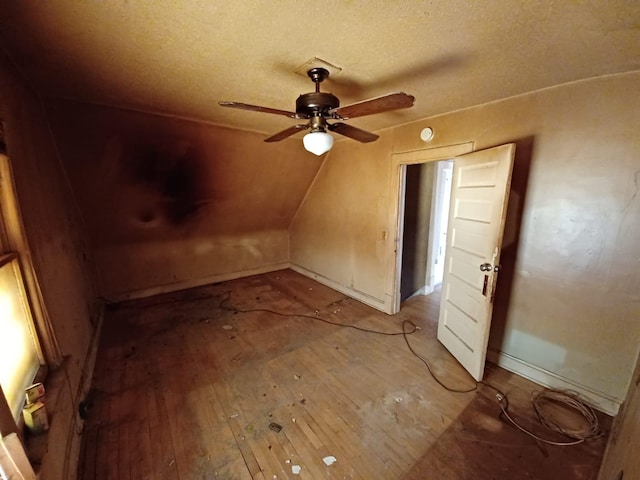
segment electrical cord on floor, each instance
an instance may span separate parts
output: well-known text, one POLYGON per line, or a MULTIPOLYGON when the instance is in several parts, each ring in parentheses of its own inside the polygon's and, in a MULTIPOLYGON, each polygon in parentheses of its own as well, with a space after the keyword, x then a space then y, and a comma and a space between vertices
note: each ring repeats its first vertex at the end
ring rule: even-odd
POLYGON ((410 325, 414 328, 413 332, 417 328, 414 323, 409 320, 404 320, 402 324, 403 337, 407 346, 411 353, 423 363, 426 367, 428 371, 431 376, 441 387, 450 392, 457 393, 470 393, 477 390, 477 384, 472 387, 465 389, 457 389, 446 385, 434 372, 430 364, 427 360, 414 350, 409 341, 407 334, 410 333, 405 330, 405 325, 410 325))
MULTIPOLYGON (((505 418, 517 429, 539 441, 547 444, 559 446, 570 446, 579 444, 591 439, 597 438, 603 435, 600 429, 598 419, 593 409, 582 401, 576 393, 557 389, 545 389, 540 392, 532 392, 532 403, 539 421, 545 427, 573 439, 572 441, 562 442, 545 439, 535 434, 518 423, 509 413, 509 404, 508 397, 498 388, 488 383, 481 381, 467 389, 457 389, 448 386, 435 375, 429 362, 414 350, 409 341, 405 334, 404 339, 410 351, 423 363, 434 380, 447 391, 455 393, 470 393, 477 390, 479 383, 497 392, 495 396, 505 418), (580 429, 570 429, 562 426, 551 418, 542 406, 552 402, 570 408, 578 412, 586 421, 588 427, 580 429)), ((403 331, 406 323, 416 326, 406 319, 403 323, 403 331)))
POLYGON ((244 313, 263 312, 284 317, 294 317, 305 318, 336 326, 354 329, 362 332, 387 336, 402 336, 410 352, 424 364, 432 378, 443 388, 451 393, 470 393, 478 390, 478 385, 483 385, 495 391, 495 397, 505 418, 518 430, 540 442, 551 445, 560 446, 569 446, 581 444, 587 440, 598 438, 604 434, 600 430, 598 419, 593 409, 588 405, 581 401, 576 393, 557 389, 545 389, 541 392, 532 392, 532 403, 538 419, 543 426, 574 440, 564 442, 549 440, 539 436, 519 424, 509 413, 509 402, 507 396, 498 388, 488 383, 481 381, 468 388, 453 388, 441 380, 434 372, 430 363, 413 348, 409 341, 408 335, 413 334, 419 329, 411 320, 402 320, 402 332, 385 332, 365 328, 352 324, 331 321, 318 316, 314 316, 306 314, 289 314, 263 308, 240 309, 225 305, 231 300, 231 291, 223 293, 219 305, 220 309, 236 313, 244 313), (563 405, 578 412, 586 421, 588 427, 580 429, 571 429, 561 426, 546 413, 543 406, 549 403, 553 403, 563 405), (408 331, 405 326, 411 327, 408 331))
POLYGON ((225 292, 222 296, 222 300, 218 303, 221 309, 235 313, 245 313, 262 312, 284 317, 296 317, 309 319, 336 326, 354 329, 366 333, 388 336, 404 336, 415 333, 419 328, 411 322, 412 330, 407 332, 403 330, 399 332, 387 332, 375 330, 357 326, 357 325, 331 321, 318 316, 314 316, 306 314, 296 314, 284 313, 269 309, 263 308, 253 308, 243 310, 225 305, 229 300, 230 302, 231 292, 225 292))

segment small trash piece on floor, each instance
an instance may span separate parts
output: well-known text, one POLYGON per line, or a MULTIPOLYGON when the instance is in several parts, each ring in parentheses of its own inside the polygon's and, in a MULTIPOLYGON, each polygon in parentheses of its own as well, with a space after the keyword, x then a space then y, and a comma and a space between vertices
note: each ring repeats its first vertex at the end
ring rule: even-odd
POLYGON ((222 328, 226 330, 233 330, 233 326, 229 325, 223 325, 223 327, 222 328))
POLYGON ((285 460, 285 462, 286 464, 290 464, 292 462, 290 461, 292 460, 289 459, 285 460))
POLYGON ((282 426, 277 423, 273 422, 269 424, 269 429, 270 429, 275 432, 278 433, 282 430, 282 426))
POLYGON ((300 375, 296 374, 294 374, 294 378, 295 380, 299 380, 301 377, 300 375))
POLYGON ((337 461, 336 457, 330 455, 323 458, 323 463, 324 461, 325 465, 330 466, 337 461))
POLYGON ((301 467, 298 465, 292 465, 291 470, 292 468, 292 473, 296 475, 300 474, 301 470, 301 467))

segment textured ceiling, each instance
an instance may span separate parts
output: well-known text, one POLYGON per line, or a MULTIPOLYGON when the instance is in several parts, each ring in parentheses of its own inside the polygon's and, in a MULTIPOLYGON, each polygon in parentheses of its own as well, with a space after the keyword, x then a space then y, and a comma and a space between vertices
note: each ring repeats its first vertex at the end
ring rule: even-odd
POLYGON ((217 101, 231 100, 294 111, 297 95, 313 90, 313 84, 294 70, 315 56, 343 69, 323 84, 323 89, 339 96, 343 105, 393 91, 404 91, 416 97, 415 108, 351 120, 352 125, 373 130, 578 79, 640 69, 640 8, 637 1, 608 0, 572 1, 482 0, 417 1, 293 0, 265 1, 236 0, 229 2, 210 0, 46 0, 5 1, 0 12, 0 42, 27 79, 42 95, 161 113, 272 134, 295 121, 275 115, 221 108, 217 101))

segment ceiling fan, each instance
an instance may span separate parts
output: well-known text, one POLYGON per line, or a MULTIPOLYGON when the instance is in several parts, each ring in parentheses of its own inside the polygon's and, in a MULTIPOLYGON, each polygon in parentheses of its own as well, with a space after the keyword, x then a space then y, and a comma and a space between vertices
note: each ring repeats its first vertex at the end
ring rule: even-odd
POLYGON ((366 100, 342 107, 337 97, 330 93, 320 92, 320 85, 329 75, 329 71, 320 67, 309 69, 307 74, 315 84, 315 92, 301 94, 296 101, 296 111, 294 112, 230 101, 219 101, 220 106, 281 115, 297 119, 308 119, 307 123, 294 125, 265 139, 265 142, 274 142, 282 140, 300 131, 310 129, 309 133, 303 139, 305 149, 317 155, 321 155, 331 149, 334 138, 325 131, 328 130, 348 137, 363 143, 374 142, 379 136, 372 133, 352 126, 340 121, 363 116, 412 107, 414 103, 415 97, 402 92, 397 92, 366 100), (326 120, 339 120, 331 124, 326 120))

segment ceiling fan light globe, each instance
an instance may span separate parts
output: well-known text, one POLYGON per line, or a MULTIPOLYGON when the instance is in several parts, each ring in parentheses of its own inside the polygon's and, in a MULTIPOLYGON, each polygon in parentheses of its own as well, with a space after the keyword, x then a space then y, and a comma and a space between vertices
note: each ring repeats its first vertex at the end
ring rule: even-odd
POLYGON ((332 148, 333 144, 333 137, 328 133, 318 131, 320 132, 313 132, 306 134, 303 138, 303 144, 305 149, 310 152, 318 156, 319 156, 327 152, 332 148))

